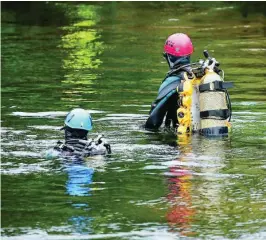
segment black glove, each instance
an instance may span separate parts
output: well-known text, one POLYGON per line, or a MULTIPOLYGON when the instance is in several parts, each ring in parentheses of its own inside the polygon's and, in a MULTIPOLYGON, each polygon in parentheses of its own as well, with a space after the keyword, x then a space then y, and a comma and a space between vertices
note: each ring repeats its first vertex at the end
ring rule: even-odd
POLYGON ((104 145, 106 148, 108 154, 111 154, 111 148, 110 144, 106 143, 104 145))

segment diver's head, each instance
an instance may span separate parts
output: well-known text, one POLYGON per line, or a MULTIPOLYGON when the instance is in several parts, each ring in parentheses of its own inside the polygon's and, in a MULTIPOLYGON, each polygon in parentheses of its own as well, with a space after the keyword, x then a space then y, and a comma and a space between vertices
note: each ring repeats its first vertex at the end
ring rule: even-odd
POLYGON ((186 34, 180 33, 177 33, 170 35, 167 39, 164 46, 164 56, 166 59, 170 68, 172 69, 176 66, 182 64, 186 64, 190 62, 190 55, 193 53, 194 49, 191 40, 186 34))
POLYGON ((76 108, 69 112, 66 117, 64 122, 65 124, 64 128, 65 132, 65 139, 75 138, 76 139, 87 139, 87 135, 90 130, 92 130, 92 120, 91 116, 88 111, 85 110, 80 108, 76 108))

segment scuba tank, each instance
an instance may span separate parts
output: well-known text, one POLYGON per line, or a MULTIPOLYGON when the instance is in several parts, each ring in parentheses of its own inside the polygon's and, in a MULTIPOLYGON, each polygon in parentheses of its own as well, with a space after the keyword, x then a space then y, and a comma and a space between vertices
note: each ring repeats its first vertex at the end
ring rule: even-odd
POLYGON ((205 49, 204 54, 206 61, 201 60, 197 63, 193 63, 190 65, 199 65, 195 68, 192 68, 192 78, 188 78, 187 74, 184 74, 184 80, 180 85, 177 90, 179 93, 179 98, 180 106, 177 112, 177 116, 179 125, 176 132, 180 135, 184 135, 185 133, 198 132, 203 135, 208 136, 227 136, 231 126, 230 122, 231 118, 231 104, 227 88, 232 87, 233 86, 231 82, 224 82, 224 72, 218 68, 219 63, 215 58, 211 58, 205 49))
POLYGON ((231 82, 224 82, 224 73, 222 77, 218 74, 224 72, 218 68, 219 64, 215 58, 211 58, 205 49, 204 55, 207 59, 204 63, 202 67, 205 73, 201 79, 199 86, 200 120, 200 133, 207 136, 219 136, 228 135, 229 130, 230 126, 231 114, 231 104, 229 95, 226 89, 233 86, 231 82))

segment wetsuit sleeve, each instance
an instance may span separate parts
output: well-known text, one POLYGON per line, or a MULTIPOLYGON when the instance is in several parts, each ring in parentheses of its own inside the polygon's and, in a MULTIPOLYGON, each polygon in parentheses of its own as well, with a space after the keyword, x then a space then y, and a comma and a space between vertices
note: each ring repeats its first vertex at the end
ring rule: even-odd
POLYGON ((177 102, 178 94, 176 90, 177 86, 180 84, 181 80, 182 79, 178 76, 172 76, 165 79, 165 80, 161 85, 159 89, 157 98, 156 99, 152 104, 149 117, 148 118, 145 124, 145 128, 147 129, 154 130, 158 129, 161 125, 166 114, 167 112, 166 125, 167 125, 171 123, 172 121, 174 125, 176 122, 176 116, 177 102))
POLYGON ((172 95, 169 99, 167 103, 167 112, 165 121, 165 125, 166 127, 170 127, 171 125, 175 128, 177 125, 177 118, 178 100, 178 94, 176 91, 176 93, 172 95))
POLYGON ((168 109, 168 102, 175 93, 176 95, 176 90, 171 90, 163 99, 157 100, 154 101, 156 102, 153 102, 149 117, 148 118, 145 124, 145 128, 150 129, 158 129, 161 125, 166 114, 168 109))

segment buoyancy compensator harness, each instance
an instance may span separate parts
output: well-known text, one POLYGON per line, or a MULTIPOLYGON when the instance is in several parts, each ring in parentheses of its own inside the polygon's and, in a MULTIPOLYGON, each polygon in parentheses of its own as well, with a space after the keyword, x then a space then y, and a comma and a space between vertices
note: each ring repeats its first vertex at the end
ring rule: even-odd
MULTIPOLYGON (((193 75, 190 65, 191 64, 187 64, 170 70, 167 74, 166 79, 170 77, 176 77, 178 80, 178 84, 175 85, 176 90, 177 94, 177 100, 176 109, 178 109, 175 116, 176 116, 177 120, 176 122, 178 126, 179 126, 186 122, 187 124, 188 120, 187 118, 188 116, 189 115, 184 113, 184 118, 177 117, 181 114, 182 116, 183 112, 178 110, 180 110, 180 108, 185 111, 187 111, 187 109, 183 109, 182 101, 179 100, 183 98, 182 93, 181 94, 178 90, 181 85, 183 86, 183 79, 188 78, 188 77, 192 79, 193 75), (179 123, 182 122, 181 124, 179 123)), ((185 84, 186 86, 188 85, 186 84, 185 84)), ((166 118, 167 120, 167 115, 166 118)))
POLYGON ((180 134, 190 133, 193 131, 198 131, 200 127, 199 106, 198 97, 199 93, 197 87, 198 83, 199 83, 198 79, 194 78, 193 75, 189 75, 185 72, 183 76, 183 80, 177 88, 177 90, 179 94, 179 107, 177 110, 177 114, 178 124, 177 133, 180 134))
POLYGON ((68 155, 75 155, 79 156, 86 157, 94 155, 101 155, 106 153, 110 154, 111 153, 111 149, 110 144, 108 144, 101 134, 95 139, 90 139, 86 140, 82 139, 68 139, 64 144, 62 141, 58 141, 57 144, 54 148, 56 150, 62 152, 66 152, 70 154, 68 155))

